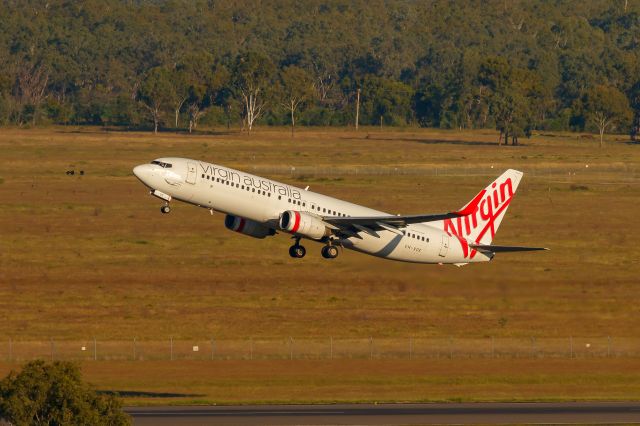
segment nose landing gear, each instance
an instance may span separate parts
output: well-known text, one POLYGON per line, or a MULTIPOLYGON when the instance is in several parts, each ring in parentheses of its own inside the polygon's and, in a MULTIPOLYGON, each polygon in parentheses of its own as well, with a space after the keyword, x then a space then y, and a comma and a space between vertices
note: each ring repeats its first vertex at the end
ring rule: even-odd
POLYGON ((171 209, 171 208, 168 203, 164 205, 160 208, 161 213, 166 214, 170 213, 171 209))

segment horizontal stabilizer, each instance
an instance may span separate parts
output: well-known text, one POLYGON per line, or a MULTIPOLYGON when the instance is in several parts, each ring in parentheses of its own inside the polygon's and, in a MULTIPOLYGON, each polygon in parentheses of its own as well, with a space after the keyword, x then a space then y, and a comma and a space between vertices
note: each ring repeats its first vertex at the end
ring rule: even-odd
POLYGON ((536 247, 507 246, 488 245, 474 244, 469 244, 470 248, 483 252, 497 253, 506 252, 513 252, 532 251, 549 250, 548 248, 536 247))

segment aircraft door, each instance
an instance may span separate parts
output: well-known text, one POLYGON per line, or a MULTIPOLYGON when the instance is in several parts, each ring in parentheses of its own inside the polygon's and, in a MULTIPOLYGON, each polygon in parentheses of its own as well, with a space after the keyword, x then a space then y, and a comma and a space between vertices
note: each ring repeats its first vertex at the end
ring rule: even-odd
POLYGON ((445 257, 448 251, 449 247, 449 243, 450 237, 446 234, 442 234, 442 238, 441 247, 439 252, 439 256, 444 257, 445 257))
POLYGON ((186 182, 190 184, 195 184, 196 182, 196 172, 197 168, 195 163, 188 162, 187 167, 187 173, 186 182))

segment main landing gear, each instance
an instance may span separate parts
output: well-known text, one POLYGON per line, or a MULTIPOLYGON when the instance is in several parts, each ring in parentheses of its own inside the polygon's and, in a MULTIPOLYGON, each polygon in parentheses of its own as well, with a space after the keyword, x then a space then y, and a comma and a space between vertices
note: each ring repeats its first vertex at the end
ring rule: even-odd
POLYGON ((296 242, 289 249, 289 253, 292 258, 300 258, 304 257, 306 253, 306 249, 301 245, 300 244, 300 239, 296 237, 296 242))
POLYGON ((168 203, 164 205, 160 208, 161 213, 166 214, 170 213, 171 209, 171 208, 168 203))
POLYGON ((324 259, 333 259, 337 257, 339 253, 339 251, 337 247, 332 245, 327 245, 322 248, 321 253, 324 259))
MULTIPOLYGON (((300 238, 296 238, 294 244, 289 249, 289 253, 292 258, 300 258, 304 257, 306 253, 306 249, 300 244, 300 238)), ((322 257, 326 259, 332 259, 336 258, 339 254, 339 250, 337 246, 328 244, 324 246, 321 250, 322 257)))

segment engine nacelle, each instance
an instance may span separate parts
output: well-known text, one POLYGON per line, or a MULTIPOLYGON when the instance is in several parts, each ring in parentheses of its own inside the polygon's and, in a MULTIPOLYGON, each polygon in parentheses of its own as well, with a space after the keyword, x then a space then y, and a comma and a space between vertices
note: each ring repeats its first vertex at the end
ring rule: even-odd
POLYGON ((299 234, 314 239, 321 239, 322 237, 330 235, 330 231, 326 226, 322 220, 310 214, 303 212, 289 210, 282 213, 280 217, 279 225, 282 230, 294 234, 299 234))
POLYGON ((262 239, 268 236, 275 235, 276 231, 275 230, 255 221, 241 217, 230 215, 226 215, 225 220, 225 227, 230 230, 256 238, 262 239))

